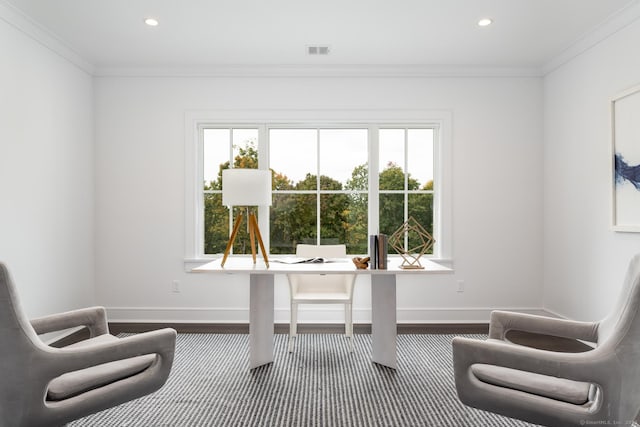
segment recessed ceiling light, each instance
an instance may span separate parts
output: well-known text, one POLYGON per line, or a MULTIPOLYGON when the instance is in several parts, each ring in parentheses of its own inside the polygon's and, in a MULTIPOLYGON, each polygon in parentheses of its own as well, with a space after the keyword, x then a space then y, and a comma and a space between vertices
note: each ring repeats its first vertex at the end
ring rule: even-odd
POLYGON ((478 21, 477 25, 481 27, 486 27, 492 24, 493 23, 492 19, 488 18, 483 18, 478 21))
POLYGON ((158 26, 159 23, 157 19, 151 18, 146 18, 144 21, 146 25, 156 27, 154 26, 158 26))

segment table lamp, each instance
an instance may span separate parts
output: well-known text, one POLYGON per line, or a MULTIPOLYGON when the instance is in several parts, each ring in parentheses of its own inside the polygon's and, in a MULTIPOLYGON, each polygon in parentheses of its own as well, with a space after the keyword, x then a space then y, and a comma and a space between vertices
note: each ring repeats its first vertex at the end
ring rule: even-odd
MULTIPOLYGON (((232 206, 269 206, 272 204, 271 191, 271 172, 267 170, 233 168, 222 170, 222 204, 229 207, 232 216, 232 206)), ((248 216, 248 221, 250 244, 252 253, 253 263, 256 264, 256 238, 260 247, 266 266, 269 267, 268 258, 261 235, 255 214, 252 211, 248 216)), ((224 266, 232 247, 242 221, 243 217, 242 213, 239 213, 234 225, 230 238, 225 250, 221 266, 224 266)))

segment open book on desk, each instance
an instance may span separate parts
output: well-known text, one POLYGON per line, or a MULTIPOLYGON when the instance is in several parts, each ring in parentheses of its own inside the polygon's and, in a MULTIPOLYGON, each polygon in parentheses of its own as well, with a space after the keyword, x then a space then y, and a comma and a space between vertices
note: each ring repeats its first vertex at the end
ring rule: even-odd
POLYGON ((290 257, 283 258, 274 258, 270 261, 287 264, 308 264, 323 263, 342 262, 346 261, 344 259, 336 258, 310 257, 312 258, 290 257))

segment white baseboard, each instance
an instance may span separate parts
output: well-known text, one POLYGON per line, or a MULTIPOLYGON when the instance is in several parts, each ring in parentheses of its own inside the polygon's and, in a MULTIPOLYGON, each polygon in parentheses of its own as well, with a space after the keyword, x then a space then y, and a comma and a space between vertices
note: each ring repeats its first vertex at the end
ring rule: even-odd
MULTIPOLYGON (((107 307, 108 318, 110 322, 135 323, 248 323, 249 311, 248 307, 107 307)), ((397 308, 397 323, 488 323, 491 311, 498 310, 514 311, 556 317, 555 315, 542 308, 528 307, 474 307, 470 308, 450 307, 446 308, 397 308)), ((344 312, 341 306, 326 305, 328 306, 301 306, 299 310, 299 323, 342 323, 344 318, 344 312)), ((353 312, 354 323, 371 323, 371 309, 354 307, 353 312)), ((289 307, 275 307, 274 312, 275 323, 289 323, 289 307)))

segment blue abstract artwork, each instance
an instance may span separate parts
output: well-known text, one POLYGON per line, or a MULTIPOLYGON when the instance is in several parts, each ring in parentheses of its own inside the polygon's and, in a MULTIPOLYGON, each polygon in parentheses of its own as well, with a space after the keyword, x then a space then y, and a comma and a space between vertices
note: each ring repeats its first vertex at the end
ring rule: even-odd
POLYGON ((640 232, 640 85, 625 91, 612 100, 611 107, 612 116, 613 170, 613 211, 612 219, 613 231, 626 232, 640 232))
POLYGON ((627 181, 631 183, 636 189, 640 191, 640 164, 636 165, 628 165, 620 153, 616 153, 614 158, 615 164, 615 180, 616 184, 621 184, 627 181))

